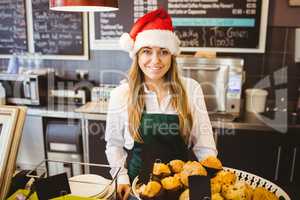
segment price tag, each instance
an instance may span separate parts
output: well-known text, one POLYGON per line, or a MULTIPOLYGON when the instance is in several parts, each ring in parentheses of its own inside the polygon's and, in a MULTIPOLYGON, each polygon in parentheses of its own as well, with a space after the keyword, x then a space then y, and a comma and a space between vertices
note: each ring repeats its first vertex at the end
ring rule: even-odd
POLYGON ((50 199, 68 194, 72 193, 71 192, 69 184, 67 175, 66 173, 62 173, 54 176, 48 176, 50 177, 40 179, 35 182, 36 191, 38 198, 38 199, 42 199, 47 200, 45 199, 50 199))
POLYGON ((190 200, 211 200, 211 195, 210 178, 207 176, 189 176, 189 194, 190 200))

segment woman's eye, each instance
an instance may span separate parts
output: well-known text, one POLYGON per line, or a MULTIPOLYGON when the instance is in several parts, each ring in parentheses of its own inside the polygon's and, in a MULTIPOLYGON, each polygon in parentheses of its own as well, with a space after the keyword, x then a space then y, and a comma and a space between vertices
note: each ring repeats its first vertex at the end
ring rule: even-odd
POLYGON ((148 49, 143 49, 142 53, 143 53, 147 55, 151 54, 151 51, 148 49))
POLYGON ((162 50, 161 53, 161 55, 165 56, 170 54, 171 53, 167 50, 162 50))

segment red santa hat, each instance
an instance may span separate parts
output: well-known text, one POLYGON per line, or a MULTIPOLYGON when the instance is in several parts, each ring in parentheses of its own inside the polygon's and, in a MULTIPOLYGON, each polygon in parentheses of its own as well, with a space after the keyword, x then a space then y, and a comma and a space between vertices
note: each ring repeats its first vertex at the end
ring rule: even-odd
POLYGON ((167 48, 171 53, 173 55, 178 55, 180 52, 179 44, 180 46, 180 41, 175 34, 170 15, 162 8, 160 8, 146 14, 137 20, 133 26, 129 34, 124 32, 121 37, 119 42, 122 49, 128 52, 131 58, 133 58, 139 50, 140 48, 148 46, 154 46, 163 48, 167 48))

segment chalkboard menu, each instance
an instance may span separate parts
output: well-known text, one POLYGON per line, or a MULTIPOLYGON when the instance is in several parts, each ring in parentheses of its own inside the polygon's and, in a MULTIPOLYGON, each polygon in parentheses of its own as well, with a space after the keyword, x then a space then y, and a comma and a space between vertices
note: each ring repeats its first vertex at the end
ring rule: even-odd
POLYGON ((15 52, 26 51, 28 50, 27 35, 26 19, 25 2, 24 0, 1 0, 0 3, 0 54, 11 54, 15 52))
POLYGON ((117 40, 123 32, 129 32, 132 25, 139 17, 150 11, 159 7, 164 7, 172 17, 175 32, 180 39, 182 49, 188 51, 195 51, 201 48, 210 49, 226 52, 264 52, 268 6, 268 0, 133 0, 131 1, 120 1, 119 11, 104 13, 96 13, 91 16, 91 24, 92 30, 91 36, 93 47, 95 49, 111 45, 111 47, 117 47, 117 40))
POLYGON ((0 0, 0 58, 8 58, 15 52, 28 52, 33 53, 37 52, 41 53, 43 58, 48 59, 65 59, 84 60, 88 59, 88 23, 87 14, 67 12, 57 12, 49 10, 49 0, 0 0))
POLYGON ((40 52, 46 55, 52 55, 79 56, 84 54, 84 33, 83 14, 79 13, 65 12, 49 11, 49 0, 32 0, 32 12, 33 36, 34 52, 40 52))

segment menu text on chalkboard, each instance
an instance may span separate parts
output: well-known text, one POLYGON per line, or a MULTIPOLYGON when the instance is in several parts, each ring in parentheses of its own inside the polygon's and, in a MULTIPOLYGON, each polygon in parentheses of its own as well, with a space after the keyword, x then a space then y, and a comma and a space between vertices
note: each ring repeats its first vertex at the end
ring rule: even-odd
POLYGON ((99 41, 112 40, 116 40, 121 36, 123 32, 129 32, 134 22, 140 17, 146 13, 159 7, 164 7, 168 12, 171 15, 175 32, 181 41, 181 46, 187 50, 189 48, 195 50, 195 48, 212 48, 231 49, 249 49, 261 51, 263 46, 262 42, 265 38, 268 4, 268 0, 177 0, 133 0, 131 1, 120 1, 119 11, 108 13, 95 14, 92 26, 95 26, 95 32, 94 39, 99 41))
POLYGON ((81 13, 60 12, 54 11, 49 10, 49 0, 32 0, 32 10, 33 32, 34 48, 35 52, 40 52, 47 55, 82 55, 84 50, 83 47, 83 17, 81 13))
POLYGON ((257 0, 246 0, 242 1, 230 0, 221 0, 203 1, 206 3, 194 3, 194 0, 189 0, 179 3, 178 0, 168 0, 168 11, 173 17, 173 23, 176 28, 176 33, 182 41, 182 47, 220 47, 224 48, 228 47, 245 48, 258 48, 259 35, 261 8, 261 1, 257 0))
POLYGON ((1 0, 0 3, 0 54, 11 54, 15 52, 27 51, 28 49, 27 38, 26 17, 25 0, 1 0))

